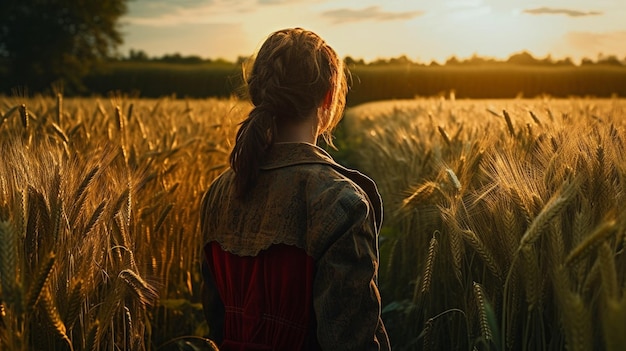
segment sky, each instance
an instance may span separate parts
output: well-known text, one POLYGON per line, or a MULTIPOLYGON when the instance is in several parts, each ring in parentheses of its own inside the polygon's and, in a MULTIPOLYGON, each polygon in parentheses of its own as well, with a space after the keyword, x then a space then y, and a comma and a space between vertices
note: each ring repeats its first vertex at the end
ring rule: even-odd
POLYGON ((405 56, 414 61, 427 63, 433 61, 444 62, 452 56, 462 59, 475 55, 504 60, 512 54, 527 51, 537 58, 543 58, 550 54, 553 59, 571 58, 576 62, 584 58, 597 59, 601 56, 614 55, 621 59, 626 58, 626 0, 277 0, 129 0, 128 13, 119 20, 125 43, 117 49, 126 56, 130 49, 142 50, 152 57, 176 53, 214 59, 221 58, 231 61, 254 54, 269 34, 282 28, 299 27, 314 31, 327 41, 342 57, 349 56, 367 61, 405 56))

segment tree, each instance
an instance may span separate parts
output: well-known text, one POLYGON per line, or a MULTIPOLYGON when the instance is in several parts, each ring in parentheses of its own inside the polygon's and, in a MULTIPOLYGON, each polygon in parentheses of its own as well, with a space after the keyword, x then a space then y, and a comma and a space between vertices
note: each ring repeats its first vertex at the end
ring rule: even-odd
POLYGON ((448 66, 455 66, 460 64, 460 63, 459 59, 455 56, 453 55, 446 60, 445 65, 448 66))
POLYGON ((130 61, 137 61, 142 62, 149 61, 150 59, 146 52, 142 50, 138 50, 130 49, 128 59, 130 61))
POLYGON ((595 65, 595 62, 589 58, 585 57, 583 59, 582 57, 581 64, 579 65, 584 66, 590 66, 595 65))
POLYGON ((513 54, 508 58, 507 63, 513 64, 526 65, 537 65, 539 61, 538 61, 529 53, 525 51, 521 51, 523 52, 513 54))
POLYGON ((352 67, 358 65, 362 66, 366 64, 365 63, 363 59, 356 59, 350 56, 346 56, 344 59, 344 64, 348 67, 352 67))
POLYGON ((113 53, 117 45, 123 43, 118 24, 118 18, 127 11, 126 0, 89 1, 79 0, 2 0, 0 7, 0 59, 9 67, 7 81, 10 87, 25 87, 30 90, 39 91, 50 87, 51 83, 62 84, 67 92, 75 92, 84 88, 80 79, 113 53))
POLYGON ((614 55, 611 55, 607 56, 602 56, 602 57, 598 59, 597 64, 601 65, 616 66, 623 66, 623 63, 614 55))
POLYGON ((408 65, 413 63, 406 55, 402 55, 402 56, 395 58, 391 58, 389 61, 390 64, 403 65, 408 65))

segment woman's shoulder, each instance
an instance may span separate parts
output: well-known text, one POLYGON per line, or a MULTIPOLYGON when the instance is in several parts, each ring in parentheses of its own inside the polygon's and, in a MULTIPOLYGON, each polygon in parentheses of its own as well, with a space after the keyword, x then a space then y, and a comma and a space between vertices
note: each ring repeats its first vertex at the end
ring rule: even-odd
POLYGON ((227 168, 227 169, 215 178, 204 192, 202 195, 202 208, 206 207, 208 202, 212 200, 218 199, 223 196, 225 191, 232 183, 234 179, 234 172, 231 168, 227 168))
POLYGON ((321 182, 317 185, 322 188, 321 194, 328 198, 335 199, 344 204, 348 204, 357 205, 361 203, 365 204, 373 213, 377 229, 379 229, 382 221, 382 199, 375 182, 370 178, 364 174, 356 170, 344 167, 335 163, 333 164, 328 164, 324 171, 319 172, 321 182))

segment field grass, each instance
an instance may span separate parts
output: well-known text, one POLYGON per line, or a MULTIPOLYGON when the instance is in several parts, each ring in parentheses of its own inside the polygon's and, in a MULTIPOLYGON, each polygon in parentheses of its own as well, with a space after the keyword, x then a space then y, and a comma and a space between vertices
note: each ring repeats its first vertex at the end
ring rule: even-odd
POLYGON ((234 100, 177 101, 173 100, 85 99, 63 100, 60 96, 55 99, 1 99, 0 148, 3 156, 0 165, 0 335, 0 350, 109 350, 176 349, 177 337, 200 337, 207 331, 198 302, 199 256, 202 239, 198 226, 198 207, 203 192, 214 177, 224 169, 236 125, 247 106, 234 100))
POLYGON ((624 333, 617 330, 626 324, 626 259, 624 254, 626 214, 624 209, 626 172, 624 141, 626 101, 613 99, 455 101, 432 99, 365 104, 349 111, 344 128, 350 150, 356 150, 350 162, 372 176, 378 182, 386 207, 386 229, 383 235, 381 272, 386 319, 396 349, 451 350, 489 349, 494 350, 617 350, 626 348, 624 333))
MULTIPOLYGON (((626 167, 624 144, 626 102, 622 100, 467 100, 420 99, 360 105, 349 110, 338 133, 336 157, 375 178, 385 201, 385 226, 381 235, 381 284, 384 303, 383 315, 396 350, 584 350, 593 349, 622 350, 626 345, 622 328, 626 324, 624 203, 626 167)), ((0 350, 180 350, 192 344, 199 349, 211 349, 203 337, 208 332, 198 302, 200 237, 197 212, 202 191, 225 167, 237 124, 250 106, 235 100, 152 100, 115 96, 109 99, 69 99, 57 98, 0 98, 0 350)))

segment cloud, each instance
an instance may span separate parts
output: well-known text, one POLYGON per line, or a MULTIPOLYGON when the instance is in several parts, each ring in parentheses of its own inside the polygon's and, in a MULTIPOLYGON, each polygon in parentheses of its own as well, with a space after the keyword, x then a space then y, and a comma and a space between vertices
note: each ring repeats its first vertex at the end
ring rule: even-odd
POLYGON ((236 22, 238 14, 244 13, 249 11, 249 0, 232 0, 228 1, 204 0, 144 1, 130 2, 135 3, 134 7, 129 8, 129 14, 122 19, 122 23, 133 25, 155 27, 169 27, 190 24, 231 23, 236 22))
POLYGON ((192 8, 214 4, 213 1, 191 0, 173 0, 169 1, 157 0, 135 0, 128 3, 129 15, 135 17, 151 17, 165 15, 180 10, 178 9, 192 8))
POLYGON ((609 55, 613 54, 622 55, 626 54, 626 51, 623 47, 623 43, 626 42, 626 31, 602 32, 603 33, 591 32, 577 32, 573 31, 568 33, 564 36, 564 40, 567 45, 572 48, 581 55, 593 58, 600 53, 603 53, 609 55))
POLYGON ((387 12, 382 10, 377 6, 373 6, 357 10, 349 9, 345 8, 327 11, 322 13, 322 16, 331 19, 333 23, 355 22, 362 21, 370 21, 368 20, 379 21, 406 20, 414 18, 423 14, 423 11, 393 12, 387 12))
POLYGON ((543 7, 533 9, 527 9, 522 12, 533 15, 542 15, 546 14, 555 15, 565 15, 571 17, 581 17, 590 16, 603 15, 603 12, 595 11, 590 11, 586 12, 568 9, 555 8, 543 7))
POLYGON ((250 12, 257 0, 170 0, 166 1, 162 0, 137 0, 130 2, 128 15, 123 18, 123 21, 128 24, 157 27, 163 27, 187 24, 192 23, 201 24, 231 22, 237 18, 233 15, 250 12))

